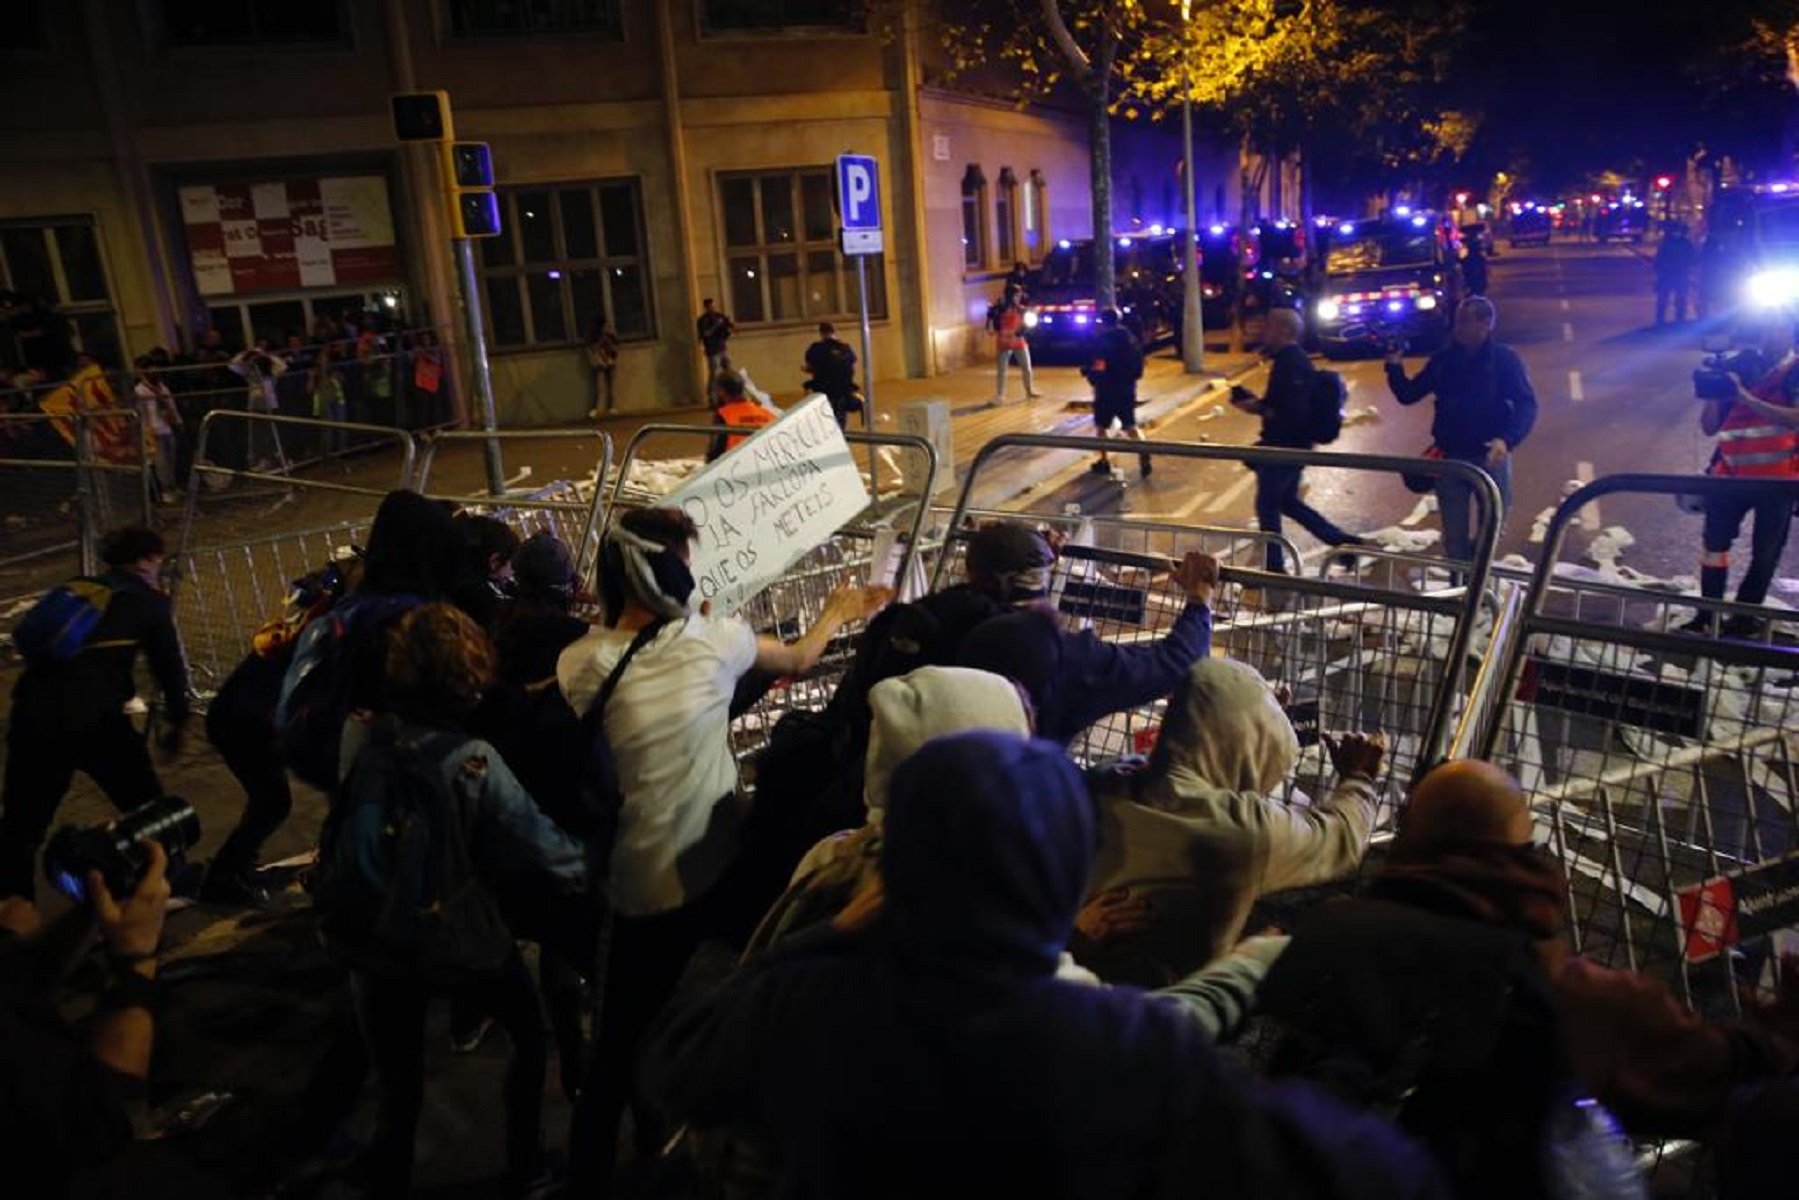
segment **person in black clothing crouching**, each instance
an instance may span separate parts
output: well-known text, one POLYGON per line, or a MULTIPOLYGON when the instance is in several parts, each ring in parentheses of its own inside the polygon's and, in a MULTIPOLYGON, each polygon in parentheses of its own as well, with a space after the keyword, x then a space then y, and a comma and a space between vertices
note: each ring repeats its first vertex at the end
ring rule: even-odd
POLYGON ((145 740, 135 729, 124 707, 135 695, 134 665, 142 648, 165 700, 165 724, 159 743, 167 754, 179 750, 189 709, 187 673, 168 598, 160 583, 166 544, 155 530, 130 527, 113 531, 103 540, 101 556, 108 569, 98 579, 109 590, 102 617, 72 659, 30 662, 14 688, 0 819, 0 896, 34 897, 33 860, 76 770, 87 773, 121 812, 163 795, 145 740))
MULTIPOLYGON (((1410 406, 1433 394, 1437 397, 1431 435, 1444 458, 1470 463, 1484 469, 1497 483, 1502 500, 1501 521, 1511 502, 1511 456, 1531 432, 1537 416, 1537 401, 1525 365, 1515 351, 1492 340, 1497 311, 1490 300, 1476 296, 1463 301, 1456 311, 1452 344, 1432 355, 1420 375, 1408 379, 1401 362, 1401 348, 1395 347, 1386 358, 1386 375, 1391 392, 1400 404, 1410 406)), ((1466 482, 1445 477, 1437 482, 1436 491, 1444 534, 1445 552, 1450 559, 1464 563, 1473 557, 1469 521, 1472 490, 1466 482)))
MULTIPOLYGON (((1306 450, 1314 448, 1309 400, 1315 371, 1301 343, 1304 331, 1303 317, 1294 309, 1276 308, 1268 314, 1263 353, 1270 361, 1270 374, 1264 397, 1258 400, 1244 388, 1233 389, 1232 402, 1238 409, 1262 417, 1262 432, 1257 445, 1306 450)), ((1332 546, 1364 544, 1361 539, 1342 530, 1302 499, 1300 493, 1303 468, 1295 466, 1255 466, 1257 485, 1255 508, 1260 529, 1277 536, 1282 532, 1282 515, 1291 517, 1314 536, 1332 546)), ((1284 557, 1279 541, 1270 541, 1266 548, 1266 569, 1275 572, 1284 571, 1284 557)))

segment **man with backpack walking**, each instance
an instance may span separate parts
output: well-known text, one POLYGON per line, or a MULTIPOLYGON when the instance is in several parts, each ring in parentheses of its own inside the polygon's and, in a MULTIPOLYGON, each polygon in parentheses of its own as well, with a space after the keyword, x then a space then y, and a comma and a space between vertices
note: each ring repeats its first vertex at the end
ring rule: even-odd
MULTIPOLYGON (((1304 450, 1335 440, 1340 433, 1344 390, 1342 379, 1336 372, 1314 369, 1302 345, 1304 322, 1297 310, 1277 307, 1268 316, 1263 352, 1270 362, 1268 385, 1261 400, 1242 387, 1233 390, 1232 403, 1240 410, 1262 418, 1262 433, 1256 445, 1304 450)), ((1332 546, 1364 544, 1364 540, 1341 529, 1301 498, 1302 466, 1255 466, 1257 486, 1255 508, 1261 531, 1278 536, 1282 531, 1282 516, 1291 517, 1316 538, 1332 546)), ((1266 568, 1272 572, 1285 572, 1284 557, 1280 544, 1272 540, 1266 547, 1266 568)))
MULTIPOLYGON (((1100 331, 1094 340, 1090 358, 1082 372, 1093 387, 1094 422, 1097 436, 1102 439, 1110 437, 1113 424, 1118 424, 1124 437, 1139 441, 1144 439, 1135 417, 1137 382, 1142 378, 1144 363, 1141 347, 1132 331, 1122 323, 1118 310, 1109 308, 1100 312, 1097 319, 1100 331)), ((1113 471, 1108 455, 1103 451, 1089 469, 1093 474, 1112 475, 1113 471)), ((1146 480, 1151 473, 1152 465, 1149 455, 1139 454, 1140 472, 1146 480)))
MULTIPOLYGON (((1525 365, 1515 351, 1492 340, 1497 314, 1492 300, 1477 296, 1463 300, 1456 312, 1452 344, 1432 355, 1421 374, 1408 378, 1402 365, 1402 348, 1395 346, 1386 357, 1387 383, 1398 403, 1409 406, 1433 394, 1436 398, 1431 437, 1442 457, 1478 466, 1494 479, 1501 496, 1500 522, 1511 503, 1511 456, 1534 428, 1538 404, 1525 365)), ((1462 480, 1445 477, 1435 483, 1447 558, 1464 563, 1472 558, 1472 537, 1469 526, 1473 488, 1462 480)))
POLYGON ((107 534, 100 551, 107 570, 97 578, 77 578, 50 591, 20 620, 13 637, 27 665, 13 692, 3 797, 0 801, 0 896, 35 897, 33 859, 76 770, 87 773, 121 812, 163 795, 144 737, 135 730, 124 706, 137 694, 133 668, 142 648, 165 700, 161 748, 172 755, 180 748, 189 707, 187 672, 169 601, 160 583, 166 545, 156 531, 129 526, 107 534))

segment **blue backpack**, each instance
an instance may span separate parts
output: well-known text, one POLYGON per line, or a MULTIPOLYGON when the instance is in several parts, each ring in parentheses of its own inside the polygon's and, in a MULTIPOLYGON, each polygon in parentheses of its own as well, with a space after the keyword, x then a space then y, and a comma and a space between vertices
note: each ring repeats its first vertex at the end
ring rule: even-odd
POLYGON ((402 729, 392 717, 377 720, 334 800, 320 839, 319 860, 310 885, 326 949, 348 965, 376 972, 402 973, 444 983, 497 969, 516 949, 493 893, 473 869, 465 821, 470 820, 449 779, 445 758, 471 743, 463 733, 402 729))
POLYGON ((115 591, 110 585, 91 577, 79 577, 49 590, 29 609, 14 629, 13 642, 29 665, 35 666, 53 663, 67 663, 89 646, 93 634, 101 622, 115 591))
POLYGON ((299 639, 283 682, 273 721, 278 747, 287 767, 304 782, 327 793, 336 788, 340 778, 340 746, 344 725, 361 699, 359 684, 382 674, 385 651, 382 635, 394 619, 423 602, 411 595, 352 595, 307 625, 299 639))

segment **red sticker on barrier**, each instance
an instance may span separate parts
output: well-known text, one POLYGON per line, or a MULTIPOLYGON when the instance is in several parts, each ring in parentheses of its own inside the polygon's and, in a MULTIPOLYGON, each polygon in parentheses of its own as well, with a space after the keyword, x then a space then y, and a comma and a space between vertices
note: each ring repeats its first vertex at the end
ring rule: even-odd
POLYGON ((1152 752, 1158 740, 1160 729, 1158 724, 1135 730, 1132 736, 1133 749, 1136 754, 1147 755, 1152 752))
POLYGON ((1686 961, 1690 963, 1705 962, 1739 942, 1736 899, 1731 879, 1719 877, 1677 892, 1686 961))

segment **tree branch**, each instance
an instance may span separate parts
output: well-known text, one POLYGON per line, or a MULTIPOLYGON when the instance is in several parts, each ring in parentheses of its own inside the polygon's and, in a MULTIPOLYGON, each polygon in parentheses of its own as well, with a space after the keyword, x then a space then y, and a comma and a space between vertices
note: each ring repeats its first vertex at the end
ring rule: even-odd
POLYGON ((1085 82, 1093 69, 1093 64, 1074 38, 1065 21, 1058 0, 1040 0, 1040 5, 1050 37, 1085 82))

